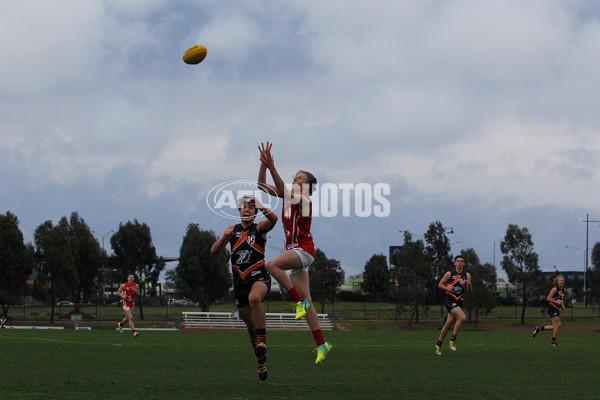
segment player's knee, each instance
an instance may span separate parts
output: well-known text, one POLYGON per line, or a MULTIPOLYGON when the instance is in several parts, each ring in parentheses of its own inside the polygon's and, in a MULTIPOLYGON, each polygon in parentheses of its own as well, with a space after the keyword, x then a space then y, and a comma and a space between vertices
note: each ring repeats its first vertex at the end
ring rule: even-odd
POLYGON ((260 304, 262 301, 261 296, 254 293, 250 293, 248 297, 248 300, 251 306, 252 307, 253 307, 260 304))
POLYGON ((265 269, 266 267, 267 272, 271 274, 275 268, 277 268, 275 263, 271 260, 265 264, 265 269))

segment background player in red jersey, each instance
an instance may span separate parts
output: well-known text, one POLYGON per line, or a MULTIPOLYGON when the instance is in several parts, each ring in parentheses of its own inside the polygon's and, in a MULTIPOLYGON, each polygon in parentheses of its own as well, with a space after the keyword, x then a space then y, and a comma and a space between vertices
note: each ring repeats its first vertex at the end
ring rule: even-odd
POLYGON ((562 275, 558 275, 554 280, 554 286, 547 297, 547 301, 549 301, 548 313, 552 320, 553 325, 545 326, 536 326, 533 335, 534 339, 538 333, 545 330, 553 329, 553 334, 550 345, 554 346, 558 346, 556 339, 558 332, 561 327, 561 320, 559 311, 561 306, 565 310, 564 301, 564 286, 565 280, 562 275))
POLYGON ((210 252, 214 254, 221 250, 229 243, 231 247, 231 264, 234 283, 234 293, 239 314, 245 322, 257 360, 258 375, 261 380, 266 380, 268 375, 267 369, 266 322, 265 310, 262 303, 271 288, 271 278, 265 269, 264 253, 267 238, 266 234, 274 227, 278 219, 274 212, 260 203, 259 199, 252 198, 241 198, 238 202, 238 208, 240 212, 241 223, 227 228, 224 233, 212 246, 210 252), (259 209, 267 219, 258 223, 254 222, 259 209))
POLYGON ((123 306, 124 311, 126 316, 123 320, 118 323, 120 333, 123 332, 122 328, 124 324, 127 320, 135 339, 139 333, 135 329, 133 321, 133 314, 135 295, 140 295, 139 287, 137 283, 134 282, 135 278, 133 274, 129 274, 127 278, 127 282, 121 285, 117 291, 117 294, 122 298, 123 306))
POLYGON ((314 262, 315 249, 312 236, 310 231, 312 218, 312 203, 310 196, 317 182, 315 177, 309 172, 302 170, 298 171, 294 177, 291 190, 285 186, 274 165, 274 159, 271 153, 272 144, 268 142, 259 146, 261 164, 258 177, 258 187, 269 194, 283 199, 282 222, 286 238, 286 246, 285 251, 266 263, 267 270, 291 296, 296 305, 296 320, 305 315, 317 346, 317 357, 315 364, 319 365, 323 361, 333 345, 324 340, 315 308, 311 306, 311 297, 309 289, 309 281, 308 268, 314 262), (267 168, 270 172, 274 185, 266 185, 266 172, 267 168), (289 277, 285 270, 291 270, 289 277))

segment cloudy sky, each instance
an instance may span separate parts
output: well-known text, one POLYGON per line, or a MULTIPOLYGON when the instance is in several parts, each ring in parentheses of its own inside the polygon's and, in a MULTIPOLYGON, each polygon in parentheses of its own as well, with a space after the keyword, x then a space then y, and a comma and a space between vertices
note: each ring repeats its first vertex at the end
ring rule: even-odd
MULTIPOLYGON (((259 164, 257 144, 271 140, 278 172, 287 180, 300 168, 313 172, 321 184, 389 184, 389 216, 342 216, 341 190, 338 215, 313 219, 314 242, 331 258, 339 259, 348 276, 361 272, 372 254, 387 254, 388 246, 402 244, 402 229, 423 235, 430 223, 438 220, 455 231, 450 237, 455 255, 463 248, 474 248, 483 262, 500 262, 498 243, 510 222, 529 229, 544 270, 583 270, 587 215, 600 220, 600 75, 600 7, 593 1, 512 0, 402 1, 314 0, 258 1, 78 0, 32 1, 2 1, 0 55, 0 212, 15 213, 28 243, 37 225, 78 211, 98 237, 108 239, 119 223, 136 219, 149 225, 159 255, 176 257, 189 222, 220 234, 232 222, 210 211, 206 194, 222 182, 256 179, 259 164), (194 43, 206 46, 209 56, 195 67, 182 63, 182 52, 194 43)), ((268 258, 280 249, 283 233, 279 224, 272 233, 268 258)), ((600 239, 600 223, 589 223, 590 247, 600 239)), ((349 190, 350 207, 354 207, 356 191, 349 190)))

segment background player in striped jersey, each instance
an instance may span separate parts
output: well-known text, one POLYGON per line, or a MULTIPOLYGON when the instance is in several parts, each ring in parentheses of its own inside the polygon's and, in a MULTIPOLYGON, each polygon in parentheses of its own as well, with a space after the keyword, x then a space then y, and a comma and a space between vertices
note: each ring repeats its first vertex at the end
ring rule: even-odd
POLYGON ((135 301, 135 295, 140 295, 139 287, 137 283, 134 282, 135 278, 133 274, 129 274, 127 278, 127 282, 121 285, 117 291, 117 295, 118 295, 122 298, 123 308, 126 316, 123 320, 118 323, 120 333, 123 332, 122 328, 124 324, 127 320, 133 334, 134 338, 137 338, 139 333, 135 329, 132 312, 133 312, 135 301))
POLYGON ((252 197, 238 199, 238 208, 240 212, 241 223, 228 227, 223 234, 211 247, 211 255, 221 250, 229 243, 231 248, 231 264, 234 283, 234 294, 238 311, 246 325, 257 360, 258 375, 261 380, 266 380, 268 375, 267 369, 266 322, 265 310, 262 303, 271 288, 271 276, 266 272, 264 257, 267 234, 275 225, 278 219, 274 212, 260 203, 258 199, 252 197), (258 224, 254 222, 259 209, 266 218, 258 224))
POLYGON ((274 159, 271 153, 272 144, 268 142, 259 146, 261 164, 258 177, 258 187, 269 194, 283 199, 282 222, 286 239, 286 246, 284 251, 268 262, 266 266, 267 270, 291 296, 296 305, 296 320, 306 315, 307 321, 317 346, 317 352, 316 365, 321 364, 332 347, 323 337, 316 310, 311 304, 308 269, 314 260, 315 250, 312 236, 310 231, 312 218, 312 203, 310 196, 317 182, 315 177, 309 172, 302 170, 298 171, 294 177, 291 190, 285 186, 274 165, 274 159), (267 168, 270 172, 274 185, 266 185, 266 172, 267 168), (291 270, 289 277, 286 270, 291 270))
POLYGON ((547 297, 549 302, 548 313, 552 320, 553 325, 545 326, 536 326, 533 335, 534 339, 538 333, 545 330, 553 329, 553 334, 550 345, 554 346, 558 346, 556 339, 559 329, 561 328, 560 307, 565 309, 564 302, 564 286, 565 280, 562 275, 555 276, 554 283, 553 281, 554 286, 547 297))
POLYGON ((435 354, 441 355, 441 348, 444 338, 454 323, 453 333, 450 342, 450 350, 456 351, 455 341, 462 325, 467 318, 462 308, 464 292, 472 290, 470 273, 464 271, 465 261, 461 255, 455 256, 454 264, 455 270, 446 272, 440 281, 438 287, 446 292, 446 298, 445 305, 448 312, 448 316, 435 345, 435 354))

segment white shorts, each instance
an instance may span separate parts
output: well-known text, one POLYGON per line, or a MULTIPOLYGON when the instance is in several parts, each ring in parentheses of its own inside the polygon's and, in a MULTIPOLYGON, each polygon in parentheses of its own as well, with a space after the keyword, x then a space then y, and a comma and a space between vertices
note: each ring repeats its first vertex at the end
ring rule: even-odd
POLYGON ((314 257, 312 256, 304 250, 298 247, 296 247, 291 250, 297 251, 296 252, 300 257, 302 263, 302 267, 295 268, 291 269, 290 275, 294 275, 304 271, 307 271, 314 261, 314 257))
POLYGON ((126 311, 131 310, 133 312, 134 307, 131 307, 131 308, 125 305, 123 305, 123 310, 126 311))

